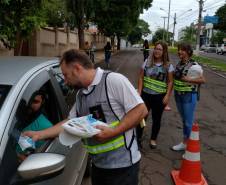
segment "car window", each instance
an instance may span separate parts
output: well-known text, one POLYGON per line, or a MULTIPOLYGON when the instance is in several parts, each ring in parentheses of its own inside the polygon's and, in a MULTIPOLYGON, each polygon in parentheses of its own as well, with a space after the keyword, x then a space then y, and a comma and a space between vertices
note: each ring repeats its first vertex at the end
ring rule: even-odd
POLYGON ((57 81, 59 85, 64 96, 64 97, 69 109, 72 107, 75 101, 76 96, 77 92, 77 90, 72 87, 70 87, 64 83, 64 77, 60 68, 60 66, 56 66, 54 67, 53 68, 53 74, 57 81))
POLYGON ((11 87, 12 86, 6 85, 0 85, 0 110, 2 106, 2 105, 4 102, 5 98, 6 98, 11 87))
MULTIPOLYGON (((39 75, 36 79, 32 80, 23 93, 22 97, 17 107, 11 123, 11 127, 8 133, 9 137, 3 156, 2 160, 0 164, 0 184, 8 185, 13 178, 15 177, 17 169, 19 165, 26 157, 32 153, 37 152, 44 151, 48 147, 48 143, 51 144, 46 140, 41 141, 35 143, 35 148, 30 147, 24 151, 23 145, 18 144, 21 137, 20 137, 22 132, 28 130, 41 130, 52 126, 62 120, 63 116, 59 106, 54 88, 52 86, 50 79, 42 79, 39 75), (37 104, 42 105, 37 109, 37 104), (42 94, 44 96, 41 98, 42 94)), ((46 75, 42 75, 43 78, 46 75)))

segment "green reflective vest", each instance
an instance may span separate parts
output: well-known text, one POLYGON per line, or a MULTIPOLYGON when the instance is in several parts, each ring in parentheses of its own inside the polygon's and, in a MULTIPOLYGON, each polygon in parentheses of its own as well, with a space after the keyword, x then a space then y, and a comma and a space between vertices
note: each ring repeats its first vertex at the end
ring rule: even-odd
POLYGON ((147 88, 157 92, 160 93, 166 93, 167 91, 167 86, 166 82, 161 81, 152 79, 152 78, 145 76, 144 77, 143 86, 147 88))
POLYGON ((175 91, 184 92, 192 92, 192 86, 188 84, 186 83, 188 82, 184 82, 179 80, 174 79, 174 89, 175 91))
MULTIPOLYGON (((119 135, 121 136, 118 136, 112 139, 111 140, 101 144, 95 145, 88 145, 87 141, 86 140, 85 138, 84 142, 85 140, 85 146, 88 152, 92 154, 98 154, 106 152, 113 150, 114 150, 125 145, 124 139, 123 135, 119 135)), ((110 124, 110 127, 116 127, 119 123, 119 121, 115 121, 110 124)))

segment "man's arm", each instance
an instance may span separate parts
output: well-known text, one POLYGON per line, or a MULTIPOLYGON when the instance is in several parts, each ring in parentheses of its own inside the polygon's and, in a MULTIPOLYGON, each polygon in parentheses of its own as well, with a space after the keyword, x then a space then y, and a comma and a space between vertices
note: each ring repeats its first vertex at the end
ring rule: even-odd
POLYGON ((59 134, 59 133, 64 129, 60 126, 67 121, 69 120, 67 119, 64 120, 49 128, 44 130, 38 131, 27 131, 23 132, 23 135, 25 135, 32 138, 35 141, 42 140, 50 138, 54 138, 58 136, 59 134))
POLYGON ((102 131, 94 137, 96 138, 98 141, 105 141, 122 133, 128 130, 137 126, 140 122, 148 113, 146 106, 145 106, 144 103, 138 105, 132 109, 126 114, 125 115, 120 122, 120 124, 115 128, 111 128, 103 126, 98 126, 96 127, 102 131))

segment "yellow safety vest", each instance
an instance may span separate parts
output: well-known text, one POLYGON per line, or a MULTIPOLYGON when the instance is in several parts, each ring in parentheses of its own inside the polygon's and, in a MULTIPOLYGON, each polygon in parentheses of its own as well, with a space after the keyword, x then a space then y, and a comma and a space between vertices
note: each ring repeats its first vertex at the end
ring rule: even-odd
POLYGON ((144 77, 143 86, 147 88, 157 92, 160 93, 166 93, 167 91, 167 86, 166 82, 161 81, 152 79, 152 78, 145 76, 144 77))
POLYGON ((192 90, 192 86, 187 84, 187 82, 185 82, 178 80, 174 79, 174 89, 175 91, 184 92, 191 92, 192 90))
MULTIPOLYGON (((86 139, 84 139, 85 143, 85 146, 88 152, 92 154, 98 154, 114 150, 119 148, 125 145, 124 137, 125 136, 121 135, 119 136, 118 136, 111 140, 101 144, 95 145, 88 145, 88 143, 86 139)), ((116 127, 119 123, 119 121, 115 121, 110 124, 110 127, 116 127)))

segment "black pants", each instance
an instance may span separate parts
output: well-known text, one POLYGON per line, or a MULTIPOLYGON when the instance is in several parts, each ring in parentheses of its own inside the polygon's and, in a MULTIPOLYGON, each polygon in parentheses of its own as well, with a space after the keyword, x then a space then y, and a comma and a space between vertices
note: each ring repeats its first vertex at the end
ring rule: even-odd
POLYGON ((129 167, 113 169, 107 169, 99 168, 94 165, 92 165, 92 171, 91 175, 92 185, 138 185, 138 180, 139 166, 139 162, 136 163, 129 167))
MULTIPOLYGON (((142 92, 141 96, 148 110, 148 111, 152 110, 152 127, 151 136, 151 140, 156 140, 159 132, 160 130, 161 124, 161 120, 162 114, 164 110, 165 105, 162 102, 165 95, 166 94, 160 94, 154 95, 148 94, 144 92, 142 92)), ((143 133, 143 128, 140 127, 140 125, 138 125, 136 131, 137 129, 137 134, 138 144, 140 144, 143 133)), ((147 120, 147 117, 146 118, 147 120)))

